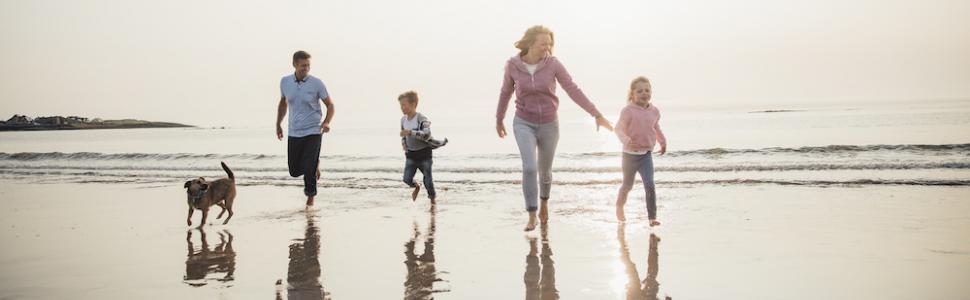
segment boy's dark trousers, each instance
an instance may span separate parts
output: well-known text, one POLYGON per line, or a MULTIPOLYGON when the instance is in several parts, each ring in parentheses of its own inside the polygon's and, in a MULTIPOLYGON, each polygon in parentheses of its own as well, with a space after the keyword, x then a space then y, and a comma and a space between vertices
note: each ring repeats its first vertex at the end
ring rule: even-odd
POLYGON ((288 154, 288 166, 289 174, 293 177, 298 177, 302 175, 304 178, 304 192, 306 196, 314 196, 317 194, 316 183, 316 173, 319 162, 319 156, 321 148, 321 134, 316 134, 303 137, 289 137, 287 150, 288 154))
POLYGON ((435 199, 436 195, 433 183, 432 170, 433 160, 430 154, 430 148, 424 148, 428 150, 408 151, 408 157, 406 160, 403 179, 404 183, 411 187, 415 187, 414 178, 417 170, 421 170, 423 176, 423 180, 429 199, 435 199), (414 152, 423 152, 428 151, 427 155, 422 155, 414 152))

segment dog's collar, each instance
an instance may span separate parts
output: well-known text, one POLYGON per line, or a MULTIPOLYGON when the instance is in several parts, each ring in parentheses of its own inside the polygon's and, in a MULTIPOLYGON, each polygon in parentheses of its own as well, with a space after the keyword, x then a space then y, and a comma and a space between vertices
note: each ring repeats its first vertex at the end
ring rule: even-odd
POLYGON ((202 189, 201 189, 196 193, 197 194, 192 196, 193 202, 196 202, 203 198, 204 194, 207 191, 202 189))

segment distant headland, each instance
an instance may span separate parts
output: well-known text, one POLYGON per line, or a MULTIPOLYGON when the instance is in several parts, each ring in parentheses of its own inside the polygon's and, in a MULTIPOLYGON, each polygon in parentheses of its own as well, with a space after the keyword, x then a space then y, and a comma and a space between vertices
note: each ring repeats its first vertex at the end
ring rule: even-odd
POLYGON ((43 130, 69 130, 92 129, 118 129, 141 128, 163 128, 186 127, 193 127, 195 126, 166 122, 155 122, 131 119, 113 120, 103 120, 99 118, 90 119, 85 117, 71 116, 66 117, 56 116, 32 118, 24 115, 15 115, 5 121, 0 120, 0 131, 20 131, 43 130))

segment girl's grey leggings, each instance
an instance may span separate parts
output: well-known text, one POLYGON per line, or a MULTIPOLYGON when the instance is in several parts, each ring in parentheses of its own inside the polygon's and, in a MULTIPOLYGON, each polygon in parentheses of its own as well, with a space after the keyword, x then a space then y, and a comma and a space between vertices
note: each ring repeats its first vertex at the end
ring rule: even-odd
POLYGON ((516 117, 513 122, 513 130, 522 160, 522 186, 527 211, 536 211, 538 207, 538 197, 545 199, 549 198, 552 180, 551 168, 559 138, 559 131, 558 120, 543 124, 536 124, 528 122, 516 117))

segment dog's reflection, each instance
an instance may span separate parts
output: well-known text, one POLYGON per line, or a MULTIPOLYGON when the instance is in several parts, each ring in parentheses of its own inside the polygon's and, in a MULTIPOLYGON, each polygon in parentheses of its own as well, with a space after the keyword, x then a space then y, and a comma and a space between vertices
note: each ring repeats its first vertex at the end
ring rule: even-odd
MULTIPOLYGON (((287 278, 286 299, 329 299, 329 295, 324 290, 320 281, 321 269, 319 259, 321 243, 320 230, 316 223, 316 215, 314 211, 309 210, 305 213, 307 224, 302 239, 296 239, 295 242, 289 245, 289 260, 287 278)), ((278 289, 276 299, 283 299, 282 291, 278 289)), ((276 284, 282 284, 280 281, 276 284)))
POLYGON ((413 221, 413 233, 409 240, 405 244, 405 250, 407 274, 406 279, 404 283, 405 289, 404 299, 433 299, 433 293, 447 291, 447 289, 443 290, 435 289, 435 282, 445 281, 439 277, 439 272, 436 270, 434 248, 436 228, 436 210, 433 206, 430 212, 428 231, 424 237, 423 250, 420 255, 416 251, 416 244, 421 240, 421 234, 420 227, 417 221, 413 221))
POLYGON ((540 239, 533 237, 529 239, 529 252, 526 258, 526 269, 524 275, 524 280, 526 287, 526 299, 559 299, 558 291, 555 286, 555 270, 550 241, 548 238, 548 225, 541 225, 540 232, 542 249, 540 255, 538 243, 540 239))
POLYGON ((182 280, 187 284, 197 287, 207 285, 210 281, 227 282, 234 280, 235 262, 236 254, 232 247, 233 235, 227 230, 222 230, 218 232, 219 243, 213 248, 210 247, 204 227, 200 227, 195 229, 191 229, 186 232, 187 253, 185 274, 182 280), (193 234, 197 229, 199 233, 201 246, 196 248, 192 238, 193 234))
MULTIPOLYGON (((632 261, 630 253, 625 237, 625 223, 619 223, 617 230, 617 237, 620 248, 621 259, 625 266, 628 282, 626 286, 627 294, 626 299, 649 300, 657 300, 659 292, 659 282, 656 280, 659 272, 659 255, 658 250, 660 239, 655 234, 651 233, 649 237, 649 250, 647 260, 647 276, 641 282, 636 266, 632 261)), ((672 297, 666 296, 665 299, 670 300, 672 297)))

